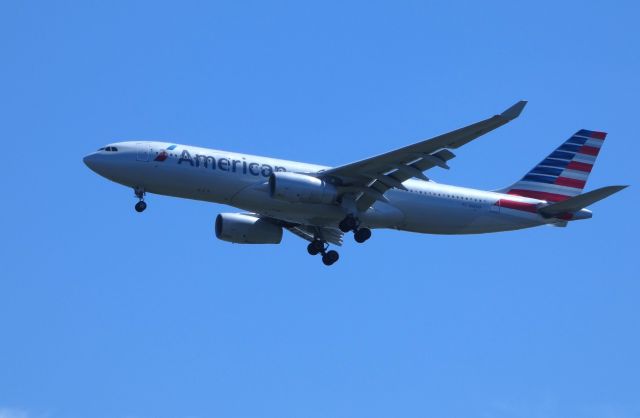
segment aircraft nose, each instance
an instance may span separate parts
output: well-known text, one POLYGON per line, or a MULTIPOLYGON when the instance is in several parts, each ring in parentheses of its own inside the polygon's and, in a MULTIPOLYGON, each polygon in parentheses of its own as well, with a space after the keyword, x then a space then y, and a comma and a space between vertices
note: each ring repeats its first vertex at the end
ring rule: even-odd
POLYGON ((96 158, 95 153, 91 153, 93 154, 86 155, 83 159, 83 161, 87 167, 95 171, 95 166, 96 158))
POLYGON ((108 161, 103 156, 98 153, 92 153, 83 157, 83 161, 86 166, 94 172, 98 174, 103 175, 108 171, 109 167, 108 161))

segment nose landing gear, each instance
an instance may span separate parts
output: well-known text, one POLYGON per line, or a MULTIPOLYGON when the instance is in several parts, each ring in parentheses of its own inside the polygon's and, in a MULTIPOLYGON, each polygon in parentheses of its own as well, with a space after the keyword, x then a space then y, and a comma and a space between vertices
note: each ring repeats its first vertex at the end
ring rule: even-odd
POLYGON ((140 213, 144 211, 147 207, 147 205, 144 201, 144 197, 145 193, 144 189, 137 187, 134 190, 135 196, 140 200, 136 203, 135 208, 136 212, 140 213))
POLYGON ((145 202, 143 201, 138 201, 135 206, 135 210, 139 213, 143 212, 146 208, 147 206, 145 202))

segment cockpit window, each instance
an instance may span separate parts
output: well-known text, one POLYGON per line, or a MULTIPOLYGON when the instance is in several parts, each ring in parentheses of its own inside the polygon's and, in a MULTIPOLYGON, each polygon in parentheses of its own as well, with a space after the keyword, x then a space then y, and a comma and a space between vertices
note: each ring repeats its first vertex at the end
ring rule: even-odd
POLYGON ((116 147, 111 147, 113 152, 117 152, 118 150, 118 148, 116 147))
POLYGON ((105 150, 105 147, 102 147, 98 149, 98 151, 102 151, 105 150))
POLYGON ((118 148, 113 146, 109 146, 105 148, 100 148, 99 151, 102 150, 104 150, 108 152, 117 152, 118 150, 118 148))

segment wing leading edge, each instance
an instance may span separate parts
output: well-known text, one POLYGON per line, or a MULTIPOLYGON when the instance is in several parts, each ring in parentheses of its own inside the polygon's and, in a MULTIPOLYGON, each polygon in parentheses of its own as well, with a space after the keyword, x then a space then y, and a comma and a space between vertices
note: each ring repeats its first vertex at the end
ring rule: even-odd
POLYGON ((376 200, 385 200, 383 194, 391 188, 406 189, 401 183, 414 177, 426 180, 427 178, 422 172, 437 166, 448 170, 447 162, 456 156, 448 149, 455 149, 505 124, 518 117, 528 102, 520 101, 500 114, 448 133, 376 156, 318 173, 319 177, 331 179, 342 187, 344 193, 353 193, 356 197, 357 210, 363 211, 370 207, 376 200))

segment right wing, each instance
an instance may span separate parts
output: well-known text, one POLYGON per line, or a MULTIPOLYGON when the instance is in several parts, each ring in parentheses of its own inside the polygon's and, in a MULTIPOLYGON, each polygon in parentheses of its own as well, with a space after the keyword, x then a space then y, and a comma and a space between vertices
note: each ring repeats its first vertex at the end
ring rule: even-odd
POLYGON ((357 209, 363 211, 370 207, 376 200, 385 200, 383 195, 390 188, 406 189, 401 183, 415 176, 426 181, 424 171, 436 166, 448 169, 447 161, 456 156, 448 149, 455 149, 505 124, 519 116, 527 102, 520 101, 500 114, 457 130, 386 153, 363 160, 317 173, 318 177, 331 179, 333 183, 341 185, 343 192, 356 194, 357 209))

